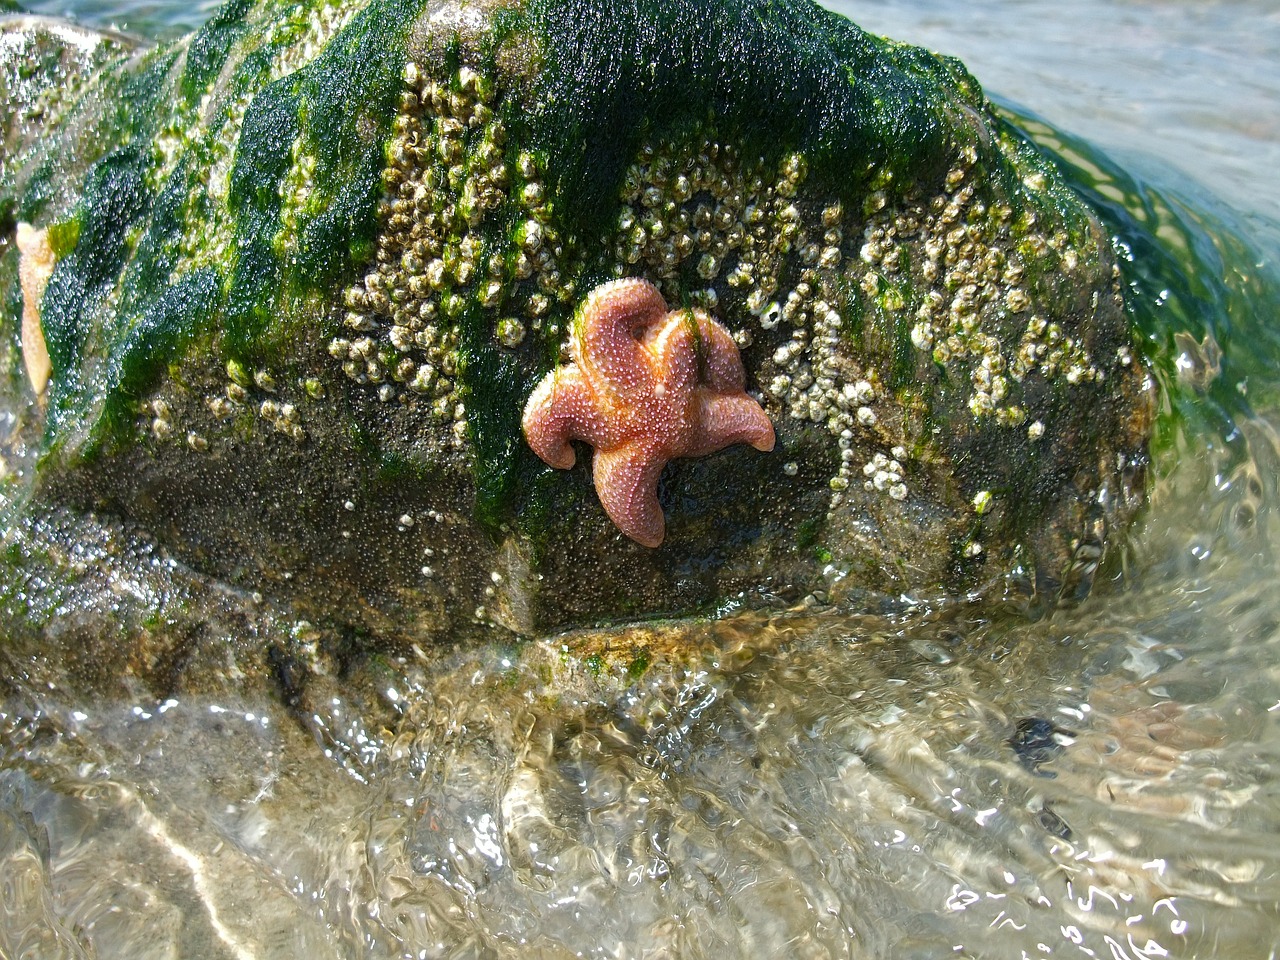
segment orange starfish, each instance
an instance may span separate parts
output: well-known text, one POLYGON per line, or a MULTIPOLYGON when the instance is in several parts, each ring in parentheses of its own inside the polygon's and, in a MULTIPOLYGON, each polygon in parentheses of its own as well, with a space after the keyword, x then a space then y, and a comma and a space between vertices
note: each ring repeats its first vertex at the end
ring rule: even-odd
POLYGON ((533 451, 553 468, 568 469, 576 462, 570 440, 581 439, 594 448, 593 475, 598 496, 607 514, 625 535, 647 547, 657 547, 665 537, 665 520, 657 496, 657 482, 664 465, 674 458, 703 456, 743 441, 762 451, 772 450, 775 440, 773 425, 759 404, 745 393, 745 375, 737 347, 726 329, 700 309, 670 311, 658 290, 648 281, 632 278, 605 283, 590 292, 573 323, 570 350, 573 361, 548 373, 529 397, 523 415, 523 431, 533 451))

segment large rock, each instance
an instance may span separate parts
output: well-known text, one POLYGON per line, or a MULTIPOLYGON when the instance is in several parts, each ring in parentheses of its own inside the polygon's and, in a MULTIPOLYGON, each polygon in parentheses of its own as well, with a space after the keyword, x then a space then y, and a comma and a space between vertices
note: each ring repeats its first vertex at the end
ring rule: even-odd
MULTIPOLYGON (((1102 226, 1038 151, 990 109, 977 82, 956 61, 874 37, 810 2, 417 2, 232 3, 184 42, 136 51, 112 38, 51 72, 77 84, 8 85, 0 203, 9 443, 7 595, 63 531, 92 518, 105 533, 96 564, 152 541, 185 571, 295 618, 357 631, 391 646, 459 639, 500 629, 527 635, 588 623, 816 598, 863 608, 983 594, 1047 604, 1085 592, 1106 546, 1140 506, 1153 409, 1151 381, 1135 348, 1116 262, 1102 226), (521 410, 538 379, 562 360, 574 310, 595 285, 623 275, 652 279, 670 304, 705 307, 739 342, 749 387, 773 421, 778 445, 767 454, 742 446, 669 465, 661 484, 667 540, 652 550, 621 536, 598 504, 585 447, 569 473, 544 466, 521 437, 521 410), (22 375, 16 223, 45 228, 58 261, 39 307, 53 378, 38 399, 22 375)), ((48 24, 20 17, 0 23, 4 35, 34 38, 48 24)), ((41 630, 58 617, 40 604, 7 606, 41 630)))

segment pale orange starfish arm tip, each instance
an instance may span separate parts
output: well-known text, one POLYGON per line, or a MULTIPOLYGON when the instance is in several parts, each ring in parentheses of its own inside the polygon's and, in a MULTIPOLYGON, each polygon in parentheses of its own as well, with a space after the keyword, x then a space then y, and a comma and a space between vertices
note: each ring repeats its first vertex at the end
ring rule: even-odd
POLYGON ((576 456, 569 440, 581 439, 593 444, 604 440, 605 428, 590 388, 578 367, 571 365, 550 371, 530 395, 525 407, 522 420, 523 431, 530 446, 539 457, 555 469, 569 469, 575 464, 576 456))
POLYGON ((51 363, 41 325, 40 304, 56 263, 56 259, 49 243, 47 230, 37 230, 27 223, 18 223, 16 233, 16 245, 19 251, 19 276, 23 297, 23 311, 21 340, 24 363, 30 381, 37 396, 43 394, 51 374, 51 363))
POLYGON ((738 347, 727 329, 701 310, 671 311, 662 327, 647 336, 646 341, 655 356, 659 369, 665 374, 677 367, 680 357, 687 356, 699 367, 704 384, 715 391, 728 393, 743 391, 745 384, 745 376, 738 347))
POLYGON ((626 399, 644 393, 650 376, 651 359, 638 341, 645 331, 663 320, 667 311, 665 302, 655 286, 639 278, 627 278, 602 284, 589 292, 573 330, 571 352, 598 393, 626 399))
POLYGON ((667 461, 640 445, 631 445, 610 451, 596 450, 593 465, 594 481, 601 503, 609 517, 622 533, 644 546, 654 548, 660 545, 665 537, 665 520, 657 495, 658 479, 667 461))
POLYGON ((700 421, 704 426, 695 443, 686 456, 704 456, 739 443, 746 443, 762 452, 769 452, 774 448, 776 440, 773 424, 758 403, 745 393, 724 394, 704 389, 700 398, 702 413, 700 421))

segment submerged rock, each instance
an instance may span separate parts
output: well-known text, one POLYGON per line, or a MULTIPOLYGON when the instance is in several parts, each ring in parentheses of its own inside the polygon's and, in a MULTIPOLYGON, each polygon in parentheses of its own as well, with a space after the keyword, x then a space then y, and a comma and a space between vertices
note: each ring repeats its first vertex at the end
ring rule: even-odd
MULTIPOLYGON (((104 606, 75 585, 88 564, 105 591, 116 567, 163 570, 165 615, 193 624, 240 596, 246 613, 312 625, 393 650, 499 632, 530 635, 605 621, 711 612, 741 603, 789 605, 806 597, 862 609, 979 594, 1046 604, 1086 591, 1105 548, 1141 504, 1154 393, 1126 314, 1125 291, 1106 231, 1044 156, 995 112, 959 62, 872 36, 810 2, 754 3, 412 2, 404 0, 286 4, 233 0, 199 32, 176 44, 137 50, 114 38, 77 55, 68 41, 57 73, 75 85, 0 86, 10 120, 0 170, 8 438, 6 612, 16 633, 49 634, 66 610, 29 602, 33 576, 86 611, 104 606), (520 415, 535 385, 566 356, 575 310, 598 284, 630 275, 654 282, 669 305, 701 308, 729 331, 778 440, 771 453, 740 446, 668 466, 659 485, 667 537, 653 550, 620 535, 597 501, 585 447, 569 473, 546 467, 523 440, 520 415), (23 376, 17 224, 45 230, 57 261, 38 308, 53 375, 40 397, 23 376), (83 561, 57 530, 100 529, 102 549, 83 561)), ((0 20, 7 51, 49 29, 45 21, 0 20)), ((149 629, 134 615, 122 629, 133 638, 149 629)), ((258 668, 287 675, 287 658, 258 668)))

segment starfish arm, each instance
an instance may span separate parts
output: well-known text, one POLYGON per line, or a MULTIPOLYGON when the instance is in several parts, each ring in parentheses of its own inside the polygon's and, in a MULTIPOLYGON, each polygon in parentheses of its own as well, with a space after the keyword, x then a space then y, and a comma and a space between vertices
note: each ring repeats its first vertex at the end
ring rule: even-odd
POLYGON ((522 426, 527 441, 536 454, 551 466, 560 469, 569 469, 574 465, 576 457, 569 440, 580 439, 594 446, 606 439, 606 425, 597 407, 596 399, 578 366, 568 365, 549 372, 530 395, 523 413, 522 426))
POLYGON ((597 450, 594 459, 594 482, 601 503, 611 520, 624 534, 644 546, 652 548, 661 545, 665 535, 665 520, 657 495, 657 483, 666 460, 655 451, 632 443, 611 451, 597 450))
POLYGON ((39 396, 44 392, 51 374, 51 363, 42 329, 40 309, 43 296, 54 269, 56 260, 48 239, 48 229, 37 230, 26 223, 17 223, 16 244, 19 251, 19 274, 23 300, 21 343, 25 367, 35 393, 39 396))
POLYGON ((664 323, 646 338, 646 345, 655 358, 655 366, 659 373, 659 381, 668 389, 680 389, 685 382, 691 385, 699 380, 719 392, 730 393, 744 389, 745 376, 738 348, 726 328, 700 310, 671 311, 664 323))
POLYGON ((593 388, 620 398, 642 395, 648 391, 652 378, 651 361, 638 339, 650 328, 661 320, 667 312, 666 304, 657 288, 648 282, 637 278, 628 278, 600 285, 589 294, 575 322, 573 337, 573 352, 593 388))
POLYGON ((700 337, 695 317, 688 311, 670 311, 664 318, 662 323, 649 329, 641 343, 650 356, 654 377, 654 387, 667 396, 686 394, 693 390, 698 380, 698 344, 700 337))
POLYGON ((699 311, 699 330, 706 383, 713 390, 724 393, 733 393, 745 389, 745 374, 738 347, 729 332, 723 325, 699 311))
POLYGON ((772 423, 760 405, 744 392, 722 394, 706 388, 701 388, 698 399, 701 408, 700 429, 690 445, 688 456, 704 456, 734 444, 746 443, 763 452, 771 451, 775 444, 775 433, 772 423))

